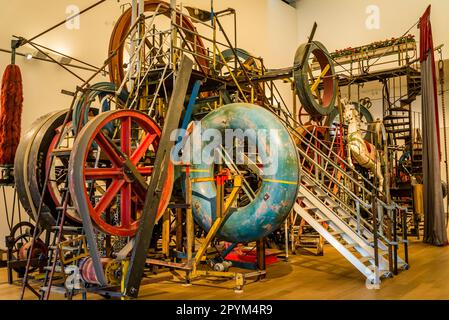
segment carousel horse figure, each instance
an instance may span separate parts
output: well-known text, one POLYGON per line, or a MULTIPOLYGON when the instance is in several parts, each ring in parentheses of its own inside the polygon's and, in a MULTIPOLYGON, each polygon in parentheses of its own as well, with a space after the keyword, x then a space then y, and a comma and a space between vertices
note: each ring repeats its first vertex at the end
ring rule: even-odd
POLYGON ((348 103, 346 99, 342 99, 342 104, 344 107, 344 120, 348 127, 347 149, 348 151, 348 161, 351 167, 353 167, 353 159, 361 166, 367 169, 377 176, 380 191, 383 192, 384 179, 381 166, 381 161, 377 153, 376 146, 363 139, 363 134, 361 131, 361 122, 359 112, 353 105, 348 103))

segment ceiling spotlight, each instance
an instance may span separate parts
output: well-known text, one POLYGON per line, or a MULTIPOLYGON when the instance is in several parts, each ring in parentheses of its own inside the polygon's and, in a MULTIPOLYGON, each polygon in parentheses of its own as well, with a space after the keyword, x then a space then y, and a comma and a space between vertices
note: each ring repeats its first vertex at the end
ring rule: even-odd
POLYGON ((49 54, 38 50, 37 50, 33 53, 33 57, 39 59, 47 59, 47 55, 45 54, 49 54))
POLYGON ((25 57, 27 60, 31 60, 33 58, 33 54, 29 53, 25 55, 25 57))
POLYGON ((64 64, 71 64, 69 63, 73 60, 71 58, 63 56, 61 56, 57 59, 59 63, 64 64))

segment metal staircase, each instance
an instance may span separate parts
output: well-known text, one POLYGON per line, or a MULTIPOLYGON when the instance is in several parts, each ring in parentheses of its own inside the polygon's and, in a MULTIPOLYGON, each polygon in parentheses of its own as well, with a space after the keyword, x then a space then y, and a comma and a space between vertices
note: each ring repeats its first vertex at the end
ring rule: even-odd
POLYGON ((298 196, 298 200, 294 207, 295 211, 366 277, 368 282, 375 284, 380 284, 380 277, 388 277, 396 273, 398 268, 407 269, 408 263, 397 256, 397 250, 400 242, 406 243, 406 239, 401 239, 395 232, 394 222, 397 218, 397 210, 403 209, 394 203, 386 204, 381 198, 381 194, 377 199, 376 188, 368 190, 355 179, 350 177, 344 168, 321 151, 315 151, 326 162, 324 166, 310 158, 298 147, 298 153, 307 161, 315 163, 313 172, 305 170, 301 172, 301 184, 298 196), (328 181, 332 181, 332 188, 323 182, 325 175, 328 181), (331 174, 325 167, 334 167, 331 174), (343 179, 336 179, 336 170, 343 179), (359 188, 359 192, 355 193, 354 188, 359 188), (336 187, 339 192, 334 192, 336 187))
POLYGON ((298 154, 300 159, 301 183, 297 201, 294 206, 294 212, 300 216, 320 234, 330 244, 367 278, 367 284, 379 285, 381 277, 387 277, 397 274, 399 268, 408 269, 408 244, 406 232, 401 235, 397 234, 397 221, 405 221, 408 210, 387 199, 386 195, 380 191, 375 184, 348 164, 344 156, 331 145, 319 139, 305 127, 298 123, 287 109, 279 103, 274 108, 277 112, 279 118, 290 131, 298 147, 298 154), (397 255, 401 245, 404 260, 397 255), (299 127, 308 134, 300 134, 295 130, 299 127))
MULTIPOLYGON (((308 174, 303 172, 300 189, 298 195, 298 202, 294 205, 294 210, 325 238, 328 243, 330 244, 364 275, 371 284, 379 284, 379 277, 388 277, 392 275, 388 256, 389 252, 388 247, 381 239, 377 239, 377 254, 374 244, 374 236, 370 229, 365 226, 359 213, 348 210, 344 210, 335 199, 328 195, 316 181, 308 174), (376 267, 376 255, 378 260, 376 267), (323 226, 323 223, 329 227, 323 226)), ((406 266, 405 262, 399 258, 399 262, 402 268, 406 266)))

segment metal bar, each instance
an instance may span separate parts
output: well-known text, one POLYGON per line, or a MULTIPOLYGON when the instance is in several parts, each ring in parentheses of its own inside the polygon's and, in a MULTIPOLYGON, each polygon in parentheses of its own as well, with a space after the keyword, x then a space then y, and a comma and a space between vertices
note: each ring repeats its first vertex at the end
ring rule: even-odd
MULTIPOLYGON (((305 51, 306 53, 310 45, 313 40, 317 28, 317 24, 315 21, 311 31, 310 35, 307 42, 305 51)), ((305 63, 306 57, 307 59, 307 54, 305 54, 302 59, 300 63, 299 68, 302 69, 305 63)))
MULTIPOLYGON (((74 68, 76 68, 88 71, 96 71, 96 69, 94 69, 83 67, 81 66, 68 63, 61 63, 62 65, 74 68)), ((58 64, 53 61, 45 58, 33 57, 32 59, 58 64)), ((9 53, 7 54, 12 54, 12 52, 11 50, 1 49, 0 47, 0 52, 9 53)), ((19 56, 26 57, 27 55, 28 54, 20 53, 16 51, 15 53, 16 57, 17 55, 19 56)))
POLYGON ((159 206, 163 184, 167 173, 168 157, 170 157, 170 151, 173 146, 174 142, 170 141, 170 136, 173 130, 177 129, 182 115, 179 109, 182 105, 185 98, 193 66, 193 62, 184 55, 181 60, 180 67, 168 108, 165 125, 162 133, 154 167, 159 169, 158 174, 152 177, 147 194, 142 215, 136 237, 136 243, 132 253, 128 272, 125 279, 125 295, 136 298, 138 295, 145 264, 146 255, 153 233, 157 210, 159 206))
MULTIPOLYGON (((71 56, 65 54, 55 50, 39 44, 33 42, 33 44, 43 49, 59 55, 70 59, 80 63, 88 66, 96 70, 100 67, 95 66, 81 60, 71 56)), ((88 68, 87 70, 89 70, 88 68)))
POLYGON ((43 54, 47 57, 52 61, 57 64, 64 69, 77 78, 83 82, 85 82, 85 80, 71 70, 69 69, 65 66, 59 62, 57 61, 53 58, 47 53, 36 46, 32 43, 30 42, 29 44, 34 48, 43 54))
POLYGON ((72 20, 77 17, 90 10, 106 1, 107 0, 101 0, 96 3, 83 10, 76 14, 72 16, 71 16, 57 24, 44 31, 28 40, 26 42, 22 42, 22 46, 23 45, 34 40, 51 31, 57 28, 62 25, 63 25, 68 21, 72 20))

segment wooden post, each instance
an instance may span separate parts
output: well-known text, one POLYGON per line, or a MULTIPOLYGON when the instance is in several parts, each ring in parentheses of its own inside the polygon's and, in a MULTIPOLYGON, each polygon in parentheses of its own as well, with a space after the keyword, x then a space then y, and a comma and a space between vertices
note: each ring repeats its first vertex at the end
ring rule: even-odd
POLYGON ((176 208, 175 215, 176 213, 176 250, 179 252, 181 252, 183 248, 183 232, 182 225, 183 217, 183 213, 181 208, 176 208))
POLYGON ((162 253, 166 256, 170 255, 169 254, 170 234, 170 213, 169 209, 166 209, 163 215, 162 235, 162 253))
MULTIPOLYGON (((257 264, 257 268, 259 271, 264 270, 266 270, 265 250, 265 238, 263 238, 256 241, 257 264)), ((265 278, 265 274, 261 274, 259 277, 259 279, 263 279, 265 278)))

